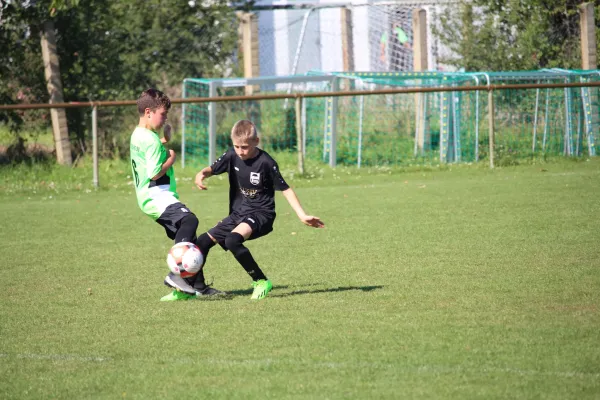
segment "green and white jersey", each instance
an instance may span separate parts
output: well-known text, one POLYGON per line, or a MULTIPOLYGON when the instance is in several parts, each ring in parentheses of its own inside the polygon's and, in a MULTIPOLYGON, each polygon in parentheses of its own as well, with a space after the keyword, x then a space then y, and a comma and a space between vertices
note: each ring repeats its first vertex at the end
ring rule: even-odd
POLYGON ((147 129, 138 126, 131 135, 130 146, 130 154, 131 164, 138 205, 143 212, 156 221, 169 205, 179 202, 179 197, 176 191, 176 184, 172 165, 163 176, 155 181, 151 179, 160 172, 164 162, 168 159, 169 154, 161 142, 157 133, 147 129))

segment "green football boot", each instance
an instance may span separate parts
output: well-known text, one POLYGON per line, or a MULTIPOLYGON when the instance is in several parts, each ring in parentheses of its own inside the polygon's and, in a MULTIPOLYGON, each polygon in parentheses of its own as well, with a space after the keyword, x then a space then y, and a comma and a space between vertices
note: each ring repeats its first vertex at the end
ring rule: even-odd
POLYGON ((251 297, 251 299, 255 300, 259 300, 265 298, 267 295, 272 289, 272 284, 270 280, 262 280, 262 279, 257 281, 253 281, 252 284, 254 288, 253 293, 251 297))
POLYGON ((182 291, 177 290, 173 290, 170 294, 164 296, 159 300, 163 302, 170 301, 175 301, 184 300, 195 299, 196 297, 195 295, 182 292, 182 291))

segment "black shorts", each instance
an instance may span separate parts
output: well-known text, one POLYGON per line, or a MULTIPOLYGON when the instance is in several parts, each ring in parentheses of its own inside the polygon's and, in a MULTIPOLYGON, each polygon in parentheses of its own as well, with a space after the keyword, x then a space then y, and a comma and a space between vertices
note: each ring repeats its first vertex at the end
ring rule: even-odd
POLYGON ((252 240, 266 235, 272 231, 275 218, 275 216, 266 214, 258 213, 248 214, 241 216, 233 213, 217 223, 214 227, 209 230, 208 234, 214 238, 224 250, 227 250, 224 242, 227 235, 233 231, 240 223, 247 223, 252 229, 252 233, 248 240, 252 240))
POLYGON ((194 215, 189 208, 187 208, 183 203, 180 202, 169 205, 156 221, 159 224, 164 228, 168 237, 173 241, 180 226, 181 219, 189 215, 194 215))

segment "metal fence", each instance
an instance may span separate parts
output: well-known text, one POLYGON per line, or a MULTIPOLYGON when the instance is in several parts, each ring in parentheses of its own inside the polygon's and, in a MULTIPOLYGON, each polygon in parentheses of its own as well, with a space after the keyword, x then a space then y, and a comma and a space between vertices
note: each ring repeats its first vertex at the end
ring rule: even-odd
MULTIPOLYGON (((259 82, 267 78, 243 79, 215 84, 213 80, 185 80, 183 99, 172 99, 172 103, 182 105, 182 165, 205 166, 230 145, 229 133, 232 126, 238 119, 250 119, 258 126, 262 147, 269 152, 288 153, 298 158, 298 169, 303 172, 305 160, 331 165, 368 166, 395 166, 474 162, 487 162, 490 166, 511 164, 538 157, 565 157, 594 156, 599 152, 600 71, 571 71, 549 70, 523 73, 469 74, 425 73, 394 73, 314 74, 290 83, 288 78, 277 78, 279 82, 259 82), (240 96, 249 85, 263 86, 259 95, 240 96)), ((135 100, 44 104, 24 104, 0 105, 0 110, 66 108, 91 108, 91 126, 94 184, 99 185, 98 160, 98 142, 99 108, 135 106, 135 100)))
POLYGON ((316 72, 302 77, 313 81, 296 81, 294 91, 301 106, 293 106, 285 94, 289 79, 301 79, 297 76, 240 80, 217 79, 189 80, 184 81, 184 97, 221 99, 217 102, 198 103, 184 106, 182 124, 185 140, 182 150, 187 164, 200 165, 209 163, 229 146, 229 130, 238 119, 249 119, 257 125, 262 139, 262 145, 267 151, 284 152, 298 152, 301 148, 303 158, 328 163, 333 167, 340 164, 362 166, 433 164, 488 161, 505 164, 538 157, 595 155, 598 150, 599 114, 598 87, 600 71, 543 70, 505 73, 339 73, 325 74, 316 72), (242 94, 246 84, 260 87, 261 96, 230 98, 242 94))

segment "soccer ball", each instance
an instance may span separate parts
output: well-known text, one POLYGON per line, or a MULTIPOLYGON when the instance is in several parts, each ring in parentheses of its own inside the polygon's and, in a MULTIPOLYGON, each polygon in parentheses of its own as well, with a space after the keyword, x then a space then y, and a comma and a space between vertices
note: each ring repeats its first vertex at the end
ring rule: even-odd
POLYGON ((188 242, 181 242, 174 245, 170 250, 167 256, 167 263, 169 268, 174 274, 179 275, 183 278, 185 278, 193 276, 200 271, 203 265, 204 259, 203 255, 198 247, 194 243, 188 242))

